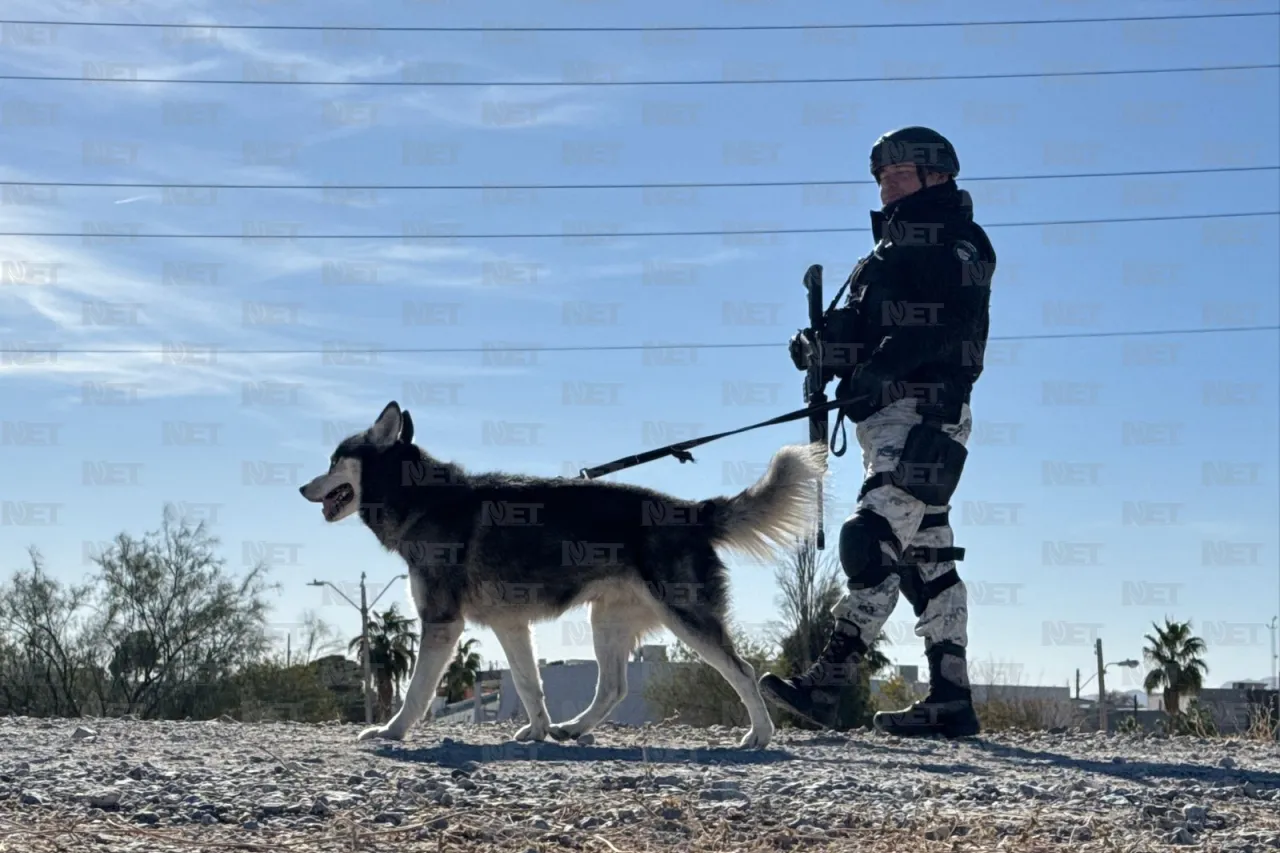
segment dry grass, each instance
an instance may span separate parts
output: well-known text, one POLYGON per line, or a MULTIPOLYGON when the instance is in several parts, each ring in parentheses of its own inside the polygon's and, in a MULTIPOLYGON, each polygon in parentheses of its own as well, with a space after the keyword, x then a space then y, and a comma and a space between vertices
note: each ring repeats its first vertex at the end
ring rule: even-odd
POLYGON ((1266 742, 1275 742, 1280 739, 1280 720, 1275 710, 1256 706, 1250 709, 1248 727, 1242 735, 1242 739, 1266 742))
MULTIPOLYGON (((665 821, 635 798, 651 819, 648 825, 590 829, 533 830, 512 823, 505 815, 448 812, 446 828, 434 828, 435 814, 396 828, 377 828, 336 817, 304 830, 262 829, 250 832, 235 826, 142 827, 112 816, 94 820, 32 810, 15 814, 0 809, 0 852, 45 853, 92 850, 102 853, 166 853, 237 850, 252 853, 377 853, 408 848, 415 850, 509 852, 578 850, 597 853, 654 853, 665 850, 694 853, 789 851, 861 851, 865 853, 917 853, 1001 850, 1010 853, 1046 853, 1050 851, 1142 851, 1167 849, 1165 844, 1135 841, 1131 835, 1110 835, 1105 826, 1096 827, 1089 839, 1049 838, 1035 816, 997 828, 969 825, 963 816, 936 816, 930 825, 862 824, 851 814, 843 825, 823 830, 791 830, 777 822, 753 820, 746 810, 720 811, 702 818, 685 808, 679 820, 665 821)), ((565 804, 555 816, 568 825, 587 813, 581 805, 565 804)), ((1256 826, 1277 823, 1258 813, 1256 826)), ((679 809, 686 804, 672 797, 669 803, 679 809)), ((1217 850, 1211 843, 1198 849, 1217 850)))
POLYGON ((992 664, 979 664, 975 662, 970 665, 970 679, 972 683, 985 686, 981 695, 975 702, 975 708, 984 730, 989 732, 1010 730, 1039 731, 1072 725, 1074 718, 1074 708, 1070 702, 1048 698, 1027 697, 1019 695, 1021 676, 1021 667, 992 664))

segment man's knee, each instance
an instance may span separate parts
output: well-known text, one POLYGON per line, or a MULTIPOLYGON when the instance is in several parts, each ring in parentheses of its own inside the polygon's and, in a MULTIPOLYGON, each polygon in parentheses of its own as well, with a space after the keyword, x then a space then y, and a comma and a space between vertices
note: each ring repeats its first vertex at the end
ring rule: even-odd
POLYGON ((885 518, 866 508, 860 508, 855 515, 845 521, 840 531, 839 550, 841 565, 848 578, 848 589, 853 590, 876 588, 897 571, 899 562, 895 556, 885 553, 885 545, 895 555, 901 550, 891 525, 885 518))
POLYGON ((913 427, 906 436, 896 467, 867 479, 862 488, 862 495, 882 485, 894 486, 929 506, 947 506, 958 487, 968 454, 967 447, 931 423, 920 423, 913 427))

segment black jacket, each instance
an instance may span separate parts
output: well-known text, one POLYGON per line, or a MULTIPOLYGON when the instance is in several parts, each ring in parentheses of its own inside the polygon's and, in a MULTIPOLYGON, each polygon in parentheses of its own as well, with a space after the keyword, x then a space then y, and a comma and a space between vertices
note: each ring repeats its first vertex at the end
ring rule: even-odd
POLYGON ((845 284, 849 294, 844 305, 827 312, 824 348, 824 380, 840 376, 837 398, 863 397, 842 410, 855 423, 904 396, 912 396, 936 406, 953 423, 981 372, 988 331, 990 285, 996 264, 996 254, 984 230, 972 220, 972 199, 951 181, 918 191, 870 215, 876 244, 872 252, 858 262, 845 284))

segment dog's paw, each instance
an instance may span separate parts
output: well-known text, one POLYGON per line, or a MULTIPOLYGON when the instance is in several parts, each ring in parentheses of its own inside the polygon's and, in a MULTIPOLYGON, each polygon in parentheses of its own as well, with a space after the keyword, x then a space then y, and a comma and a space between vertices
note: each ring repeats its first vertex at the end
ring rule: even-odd
POLYGON ((548 728, 544 726, 536 728, 531 724, 527 724, 516 732, 513 739, 518 742, 544 741, 548 735, 548 728))
POLYGON ((555 740, 561 742, 571 740, 577 740, 583 733, 579 727, 574 726, 567 724, 552 724, 548 730, 549 736, 555 740))
POLYGON ((357 741, 365 741, 373 739, 398 740, 403 740, 404 733, 396 730, 389 726, 377 726, 364 729, 357 737, 357 741))
POLYGON ((764 749, 772 739, 772 732, 753 728, 739 741, 738 749, 764 749))

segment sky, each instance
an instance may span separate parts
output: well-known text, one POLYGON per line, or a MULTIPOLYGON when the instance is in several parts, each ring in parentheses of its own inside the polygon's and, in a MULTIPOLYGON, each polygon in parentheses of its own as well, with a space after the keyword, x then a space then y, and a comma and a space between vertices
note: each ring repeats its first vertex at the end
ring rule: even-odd
MULTIPOLYGON (((987 368, 973 393, 974 438, 950 515, 970 595, 969 654, 973 681, 1064 686, 1093 672, 1097 637, 1109 662, 1138 657, 1153 622, 1189 619, 1208 644, 1209 684, 1269 677, 1280 588, 1277 470, 1279 103, 1276 70, 916 81, 878 78, 1277 64, 1278 18, 807 31, 663 32, 383 32, 208 29, 209 24, 376 26, 668 26, 961 21, 956 4, 921 2, 820 3, 722 2, 700 7, 613 2, 398 2, 363 6, 272 0, 233 3, 9 0, 4 19, 192 24, 173 29, 2 24, 1 73, 71 80, 1 80, 0 413, 0 570, 26 569, 31 545, 70 583, 94 571, 91 555, 117 534, 157 530, 165 502, 210 525, 232 572, 270 560, 276 637, 296 635, 303 610, 313 609, 346 639, 359 632, 359 613, 316 579, 331 582, 357 602, 362 571, 378 607, 410 607, 400 564, 355 518, 330 526, 296 488, 325 469, 333 447, 395 399, 413 414, 419 446, 468 468, 560 477, 659 445, 759 422, 804 405, 785 342, 807 319, 802 279, 811 263, 824 265, 828 300, 870 245, 868 150, 879 133, 908 124, 931 125, 955 143, 966 188, 997 251, 987 368), (790 186, 504 189, 493 185, 645 184, 793 182, 790 186), (1023 177, 1252 166, 1262 170, 1124 177, 1023 177), (288 85, 284 81, 489 83, 476 86, 288 85), (197 188, 36 186, 35 182, 132 182, 197 188), (1259 216, 1045 225, 1041 222, 1242 214, 1259 216), (693 81, 863 78, 862 82, 689 84, 693 81), (472 189, 340 189, 330 185, 466 185, 472 189), (132 82, 138 78, 277 82, 226 84, 132 82), (209 189, 200 183, 286 185, 285 189, 209 189), (722 234, 718 232, 834 228, 816 233, 722 234), (658 347, 540 352, 535 347, 658 347), (394 352, 408 348, 464 348, 470 352, 394 352)), ((734 493, 754 482, 779 446, 808 438, 798 421, 698 447, 693 465, 664 458, 609 476, 692 499, 734 493)), ((1079 2, 981 3, 981 21, 1276 11, 1265 2, 1079 2)), ((735 623, 760 638, 781 615, 772 567, 729 557, 735 623)), ((853 430, 826 492, 828 555, 862 479, 853 430)), ((585 609, 536 628, 539 658, 591 658, 585 609)), ((885 628, 894 662, 926 668, 910 605, 901 601, 885 628)), ((506 659, 490 631, 470 629, 487 664, 506 659)), ((1139 687, 1141 671, 1111 668, 1108 688, 1139 687)))

